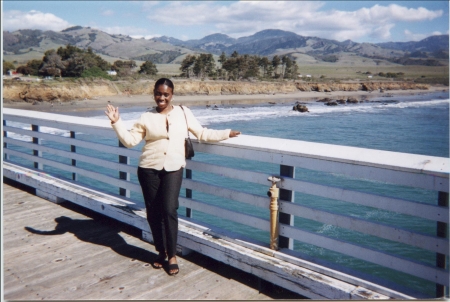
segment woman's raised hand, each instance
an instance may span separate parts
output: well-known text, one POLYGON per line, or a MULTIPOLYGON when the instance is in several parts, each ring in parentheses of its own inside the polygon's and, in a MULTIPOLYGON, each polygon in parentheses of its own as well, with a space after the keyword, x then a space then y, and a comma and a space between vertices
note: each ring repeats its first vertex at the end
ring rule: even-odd
POLYGON ((119 109, 117 106, 116 108, 110 104, 107 105, 107 111, 106 109, 105 113, 111 121, 113 123, 117 122, 119 119, 119 109))
POLYGON ((236 137, 242 133, 240 131, 232 130, 231 129, 229 136, 230 138, 235 137, 236 137))

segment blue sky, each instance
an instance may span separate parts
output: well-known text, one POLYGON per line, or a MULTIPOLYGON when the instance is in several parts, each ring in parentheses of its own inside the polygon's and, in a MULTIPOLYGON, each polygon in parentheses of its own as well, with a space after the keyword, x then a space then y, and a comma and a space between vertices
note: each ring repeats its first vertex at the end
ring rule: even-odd
POLYGON ((449 33, 449 1, 443 1, 19 1, 7 0, 2 2, 2 30, 12 31, 23 29, 36 29, 60 31, 73 25, 89 26, 113 34, 123 34, 138 38, 150 38, 165 35, 183 40, 198 39, 213 33, 223 33, 235 38, 251 35, 265 29, 280 29, 293 32, 305 36, 314 36, 341 41, 349 39, 358 42, 418 41, 429 36, 449 33))

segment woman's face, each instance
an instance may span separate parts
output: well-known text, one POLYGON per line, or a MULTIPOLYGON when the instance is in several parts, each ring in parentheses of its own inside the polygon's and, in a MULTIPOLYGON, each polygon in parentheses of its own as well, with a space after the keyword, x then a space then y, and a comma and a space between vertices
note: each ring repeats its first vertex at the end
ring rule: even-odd
POLYGON ((173 95, 173 93, 172 88, 166 85, 160 85, 155 88, 154 93, 154 99, 157 105, 159 113, 165 110, 170 108, 173 95))

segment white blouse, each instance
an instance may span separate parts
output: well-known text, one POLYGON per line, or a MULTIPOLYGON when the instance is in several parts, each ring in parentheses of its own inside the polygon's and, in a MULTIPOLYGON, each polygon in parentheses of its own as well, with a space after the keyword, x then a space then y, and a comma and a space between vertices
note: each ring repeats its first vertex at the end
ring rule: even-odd
POLYGON ((183 106, 186 116, 186 118, 180 106, 173 106, 173 110, 166 115, 159 113, 154 109, 141 115, 129 132, 120 117, 112 126, 122 144, 128 148, 136 146, 145 138, 145 143, 139 161, 139 167, 146 168, 150 168, 158 170, 175 171, 186 165, 185 156, 184 142, 187 135, 187 129, 186 120, 189 127, 189 131, 195 135, 198 140, 216 142, 229 138, 231 129, 223 130, 215 130, 202 127, 189 108, 183 106))

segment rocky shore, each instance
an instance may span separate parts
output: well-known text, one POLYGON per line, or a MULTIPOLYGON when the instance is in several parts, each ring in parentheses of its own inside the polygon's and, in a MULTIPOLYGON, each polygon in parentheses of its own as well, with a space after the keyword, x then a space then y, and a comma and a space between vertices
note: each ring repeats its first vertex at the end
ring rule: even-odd
MULTIPOLYGON (((335 100, 352 98, 361 99, 400 94, 408 95, 422 93, 428 93, 436 91, 448 90, 448 86, 433 86, 408 82, 359 82, 337 83, 309 83, 300 81, 278 82, 238 82, 216 81, 175 80, 174 103, 189 106, 276 103, 290 102, 295 100, 308 101, 316 101, 320 99, 327 98, 335 100)), ((86 110, 103 109, 108 102, 120 107, 153 106, 152 96, 151 98, 154 81, 117 82, 102 80, 80 80, 59 82, 55 80, 42 82, 10 81, 4 81, 3 92, 3 107, 43 111, 67 111, 69 107, 75 110, 86 110)))

